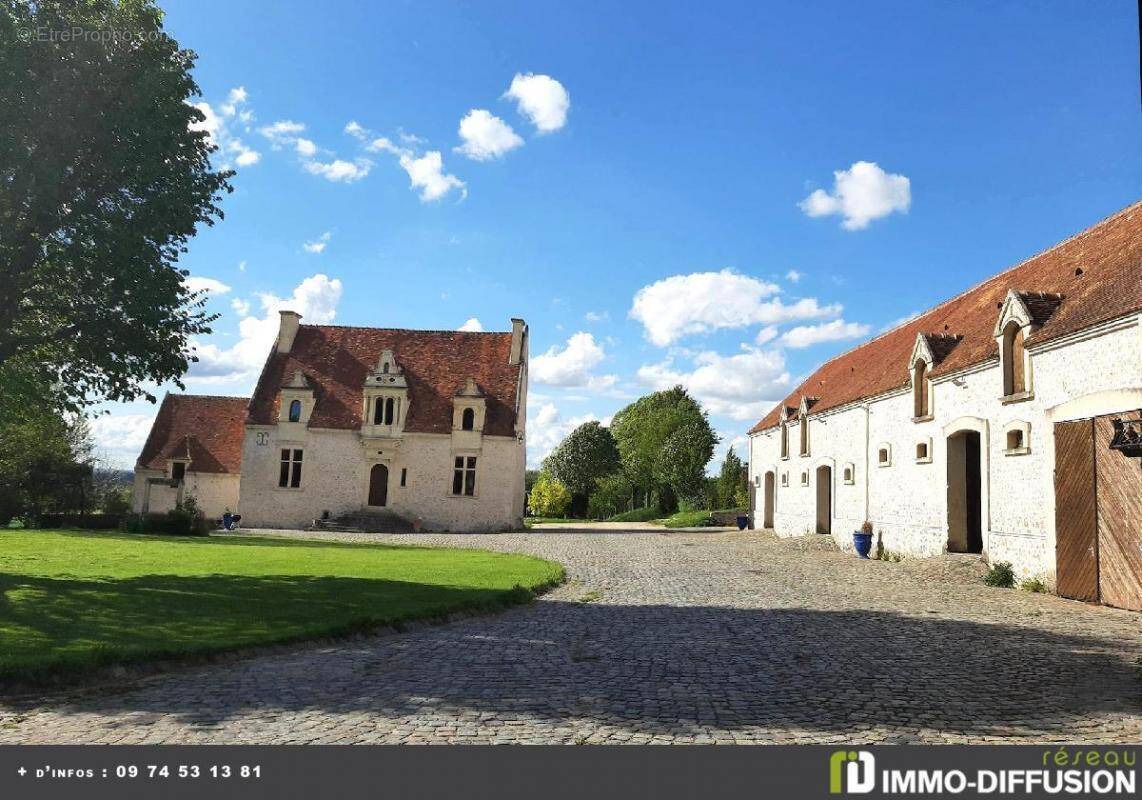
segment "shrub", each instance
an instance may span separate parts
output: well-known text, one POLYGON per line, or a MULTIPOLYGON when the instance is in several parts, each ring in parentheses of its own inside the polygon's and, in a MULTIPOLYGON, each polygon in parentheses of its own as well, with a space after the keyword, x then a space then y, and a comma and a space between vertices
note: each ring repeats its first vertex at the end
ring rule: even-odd
POLYGON ((126 532, 135 533, 158 534, 188 536, 205 536, 209 530, 209 526, 192 495, 178 503, 175 508, 165 513, 128 514, 123 518, 120 528, 126 532))
POLYGON ((631 502, 634 492, 634 488, 630 481, 620 472, 597 479, 595 488, 588 501, 588 516, 597 519, 606 519, 628 508, 631 502))
POLYGON ((121 488, 115 488, 107 492, 102 501, 102 509, 105 514, 120 516, 131 512, 131 502, 127 491, 121 488))
POLYGON ((529 497, 529 505, 533 515, 540 517, 555 518, 560 518, 565 515, 571 504, 571 494, 567 487, 547 474, 541 474, 535 484, 529 497))
POLYGON ((664 520, 662 524, 666 527, 675 528, 708 527, 715 524, 713 516, 709 511, 699 510, 693 511, 681 511, 664 520))
POLYGON ((1023 590, 1034 593, 1049 593, 1048 585, 1039 577, 1025 579, 1020 585, 1023 590))
POLYGON ((1013 588, 1015 585, 1015 577, 1013 568, 1011 562, 997 562, 990 567, 984 578, 985 585, 1002 588, 1013 588))

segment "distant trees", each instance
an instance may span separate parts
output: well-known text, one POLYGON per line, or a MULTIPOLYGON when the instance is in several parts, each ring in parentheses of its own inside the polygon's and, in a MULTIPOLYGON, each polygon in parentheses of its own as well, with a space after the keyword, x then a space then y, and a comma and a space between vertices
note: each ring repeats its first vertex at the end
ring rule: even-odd
POLYGON ((572 495, 572 510, 579 515, 586 510, 590 495, 595 491, 598 480, 619 471, 621 465, 619 452, 610 431, 598 421, 591 421, 581 425, 569 434, 544 461, 544 470, 569 489, 572 495))
POLYGON ((547 473, 541 472, 532 488, 528 501, 532 516, 558 518, 564 517, 571 505, 571 494, 567 487, 547 473))
POLYGON ((746 473, 746 465, 736 454, 732 445, 726 455, 716 481, 716 503, 718 508, 743 508, 748 506, 748 477, 746 473))
POLYGON ((149 0, 12 0, 0 5, 0 231, 0 385, 30 390, 52 383, 60 388, 46 399, 73 411, 102 399, 127 400, 148 395, 146 384, 180 379, 193 359, 192 337, 209 332, 212 317, 203 310, 204 298, 189 290, 177 261, 198 227, 221 218, 220 202, 232 173, 212 169, 209 155, 216 149, 204 127, 205 115, 190 102, 200 93, 190 71, 196 56, 162 30, 162 12, 149 0))

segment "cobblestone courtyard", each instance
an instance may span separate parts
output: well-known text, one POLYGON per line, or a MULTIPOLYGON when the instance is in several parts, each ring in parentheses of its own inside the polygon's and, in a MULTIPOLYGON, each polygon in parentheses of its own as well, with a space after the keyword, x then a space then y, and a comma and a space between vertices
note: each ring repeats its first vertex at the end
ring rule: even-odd
POLYGON ((1139 742, 1142 734, 1142 615, 1022 592, 987 588, 979 582, 979 564, 965 559, 868 563, 836 552, 822 539, 779 540, 766 533, 556 532, 494 535, 340 536, 530 552, 567 565, 569 582, 527 608, 396 635, 367 637, 182 670, 63 698, 0 701, 0 743, 44 743, 769 742, 1139 742))

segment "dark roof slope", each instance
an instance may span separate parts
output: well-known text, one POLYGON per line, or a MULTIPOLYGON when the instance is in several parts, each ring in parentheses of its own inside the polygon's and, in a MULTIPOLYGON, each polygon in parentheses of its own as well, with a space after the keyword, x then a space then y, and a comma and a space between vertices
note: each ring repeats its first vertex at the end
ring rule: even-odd
POLYGON ((136 468, 164 470, 169 459, 181 458, 190 460, 189 470, 198 472, 240 474, 245 419, 249 402, 249 398, 168 394, 164 398, 142 451, 136 463, 136 468))
MULTIPOLYGON (((1112 319, 1142 310, 1142 202, 1135 203, 1087 230, 1035 256, 902 325, 823 364, 784 401, 785 406, 797 406, 802 395, 815 395, 821 398, 813 411, 820 412, 908 385, 907 363, 918 333, 938 333, 963 337, 932 370, 933 377, 949 373, 998 357, 998 346, 992 335, 1005 296, 1010 288, 1018 291, 1040 327, 1027 338, 1027 345, 1048 341, 1112 319)), ((759 431, 779 424, 780 403, 749 431, 759 431)))
POLYGON ((452 399, 471 377, 486 396, 485 434, 511 436, 515 434, 515 408, 520 365, 509 364, 512 333, 404 330, 355 327, 301 325, 289 354, 271 352, 250 403, 249 424, 274 424, 278 420, 280 389, 299 369, 315 392, 315 407, 308 423, 310 427, 351 430, 361 428, 364 382, 386 348, 391 350, 407 381, 410 404, 405 429, 410 432, 450 433, 452 426, 452 399))

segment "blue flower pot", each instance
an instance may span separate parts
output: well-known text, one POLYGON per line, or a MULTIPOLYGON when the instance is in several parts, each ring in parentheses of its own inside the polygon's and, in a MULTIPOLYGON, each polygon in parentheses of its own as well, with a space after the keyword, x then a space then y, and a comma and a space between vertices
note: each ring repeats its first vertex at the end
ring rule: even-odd
POLYGON ((737 527, 738 525, 739 530, 745 530, 747 526, 748 522, 748 517, 744 515, 736 516, 737 527))
POLYGON ((868 559, 872 546, 872 533, 854 532, 853 535, 854 547, 859 557, 863 559, 868 559))

